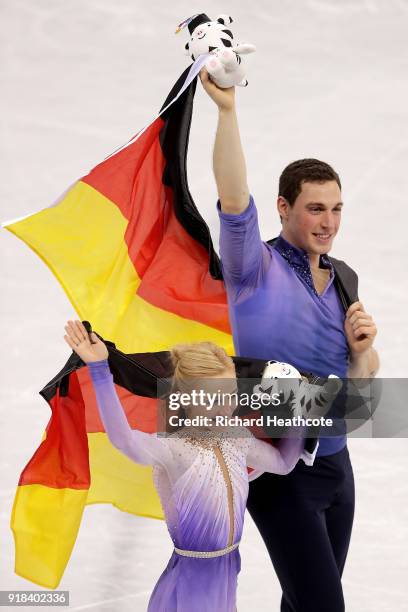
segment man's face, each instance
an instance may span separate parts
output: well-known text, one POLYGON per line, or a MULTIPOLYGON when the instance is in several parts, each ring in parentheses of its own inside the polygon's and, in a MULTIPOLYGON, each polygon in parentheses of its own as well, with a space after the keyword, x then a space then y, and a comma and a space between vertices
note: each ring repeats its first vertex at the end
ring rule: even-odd
POLYGON ((322 183, 306 182, 302 184, 301 191, 291 207, 284 198, 278 197, 278 209, 282 219, 283 237, 295 246, 304 249, 310 254, 320 255, 329 252, 332 247, 333 240, 337 233, 340 225, 342 204, 341 197, 341 190, 335 180, 322 183))

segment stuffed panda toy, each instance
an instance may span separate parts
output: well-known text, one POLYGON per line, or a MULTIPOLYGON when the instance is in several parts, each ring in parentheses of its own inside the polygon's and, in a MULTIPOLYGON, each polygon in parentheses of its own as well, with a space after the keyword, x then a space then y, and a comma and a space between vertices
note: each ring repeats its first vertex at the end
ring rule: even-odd
POLYGON ((194 62, 201 54, 212 53, 204 65, 215 84, 222 88, 226 88, 237 85, 245 87, 248 83, 245 77, 245 65, 241 55, 255 52, 255 46, 248 43, 235 44, 233 34, 228 26, 233 22, 232 18, 226 15, 219 15, 214 22, 206 14, 197 14, 178 25, 177 32, 187 25, 190 35, 190 39, 185 46, 186 53, 194 62))

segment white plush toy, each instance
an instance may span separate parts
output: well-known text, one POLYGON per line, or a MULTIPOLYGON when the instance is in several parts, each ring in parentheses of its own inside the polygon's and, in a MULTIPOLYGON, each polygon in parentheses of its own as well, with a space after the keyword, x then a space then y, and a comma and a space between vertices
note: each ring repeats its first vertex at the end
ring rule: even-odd
POLYGON ((245 87, 248 83, 245 77, 245 65, 241 55, 255 52, 255 46, 248 43, 235 44, 233 38, 233 34, 227 26, 233 22, 232 18, 226 15, 219 15, 216 21, 212 21, 206 14, 198 14, 186 20, 179 25, 176 32, 187 26, 190 34, 190 39, 185 46, 186 54, 195 60, 204 53, 212 53, 206 62, 205 67, 216 85, 222 88, 226 88, 237 85, 245 87))
POLYGON ((312 414, 325 415, 334 399, 342 386, 342 382, 338 377, 333 374, 329 375, 328 379, 322 386, 323 378, 319 381, 318 377, 313 377, 302 376, 300 372, 293 366, 287 363, 275 361, 268 361, 262 375, 261 383, 256 390, 257 392, 266 393, 271 396, 275 393, 279 394, 283 404, 289 401, 292 404, 293 416, 305 416, 305 412, 312 414))

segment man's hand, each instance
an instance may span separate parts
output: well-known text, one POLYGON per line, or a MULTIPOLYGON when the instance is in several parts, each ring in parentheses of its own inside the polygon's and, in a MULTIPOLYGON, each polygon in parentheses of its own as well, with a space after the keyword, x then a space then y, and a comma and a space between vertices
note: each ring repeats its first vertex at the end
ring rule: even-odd
POLYGON ((372 316, 365 312, 362 302, 355 302, 349 308, 346 314, 346 318, 344 328, 351 355, 348 376, 352 378, 367 378, 375 376, 379 368, 379 360, 378 355, 373 347, 373 343, 377 333, 377 328, 373 320, 372 316))
POLYGON ((224 111, 233 110, 235 103, 235 87, 225 88, 219 88, 211 79, 207 70, 204 67, 199 74, 203 87, 208 94, 217 105, 220 111, 224 111))
POLYGON ((372 347, 377 331, 376 326, 371 315, 365 312, 362 302, 354 302, 349 308, 346 314, 345 327, 345 331, 350 350, 352 354, 359 354, 364 352, 368 349, 372 347))
POLYGON ((82 322, 78 321, 69 321, 65 327, 67 334, 63 337, 67 343, 79 356, 85 363, 103 360, 108 358, 108 351, 106 345, 92 331, 91 338, 82 322))

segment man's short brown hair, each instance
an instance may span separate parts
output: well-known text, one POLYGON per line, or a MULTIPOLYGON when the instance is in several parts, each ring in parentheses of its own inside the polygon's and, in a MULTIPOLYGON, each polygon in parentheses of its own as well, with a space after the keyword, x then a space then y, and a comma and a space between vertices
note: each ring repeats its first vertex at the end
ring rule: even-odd
POLYGON ((310 158, 295 161, 288 165, 283 171, 279 180, 279 193, 278 195, 286 199, 288 203, 292 206, 301 191, 302 184, 305 182, 316 182, 320 183, 335 180, 341 190, 341 185, 340 178, 333 168, 328 164, 319 160, 310 158))

